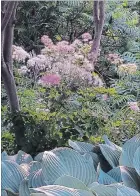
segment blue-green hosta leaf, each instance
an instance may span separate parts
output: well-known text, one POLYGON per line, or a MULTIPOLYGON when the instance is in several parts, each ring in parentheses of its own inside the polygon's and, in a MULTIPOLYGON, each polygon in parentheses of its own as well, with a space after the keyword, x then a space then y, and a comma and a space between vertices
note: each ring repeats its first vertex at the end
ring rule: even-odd
POLYGON ((81 152, 92 152, 93 148, 93 144, 82 142, 77 141, 73 141, 69 139, 68 142, 69 146, 73 148, 75 150, 81 152))
POLYGON ((88 152, 84 154, 90 154, 90 155, 92 158, 94 167, 97 172, 97 167, 99 163, 99 159, 97 154, 92 152, 88 152))
POLYGON ((20 163, 20 167, 27 173, 28 176, 30 172, 30 165, 26 163, 22 163, 21 165, 20 163))
POLYGON ((109 175, 100 169, 98 180, 99 184, 103 184, 108 185, 113 183, 117 183, 118 182, 109 175))
POLYGON ((91 184, 93 182, 97 181, 97 173, 94 168, 93 163, 92 163, 86 159, 86 158, 76 151, 68 148, 58 148, 51 151, 61 160, 61 161, 66 168, 67 168, 68 174, 65 174, 76 178, 80 180, 86 185, 91 184))
POLYGON ((31 175, 28 176, 29 182, 29 186, 33 188, 39 187, 47 185, 47 182, 46 184, 45 179, 42 172, 42 169, 41 169, 37 171, 35 171, 29 174, 31 175))
POLYGON ((114 185, 110 185, 110 188, 112 186, 117 188, 117 196, 123 196, 121 195, 126 196, 139 196, 139 193, 135 190, 131 188, 125 186, 121 184, 112 184, 114 185))
POLYGON ((68 169, 67 169, 65 164, 60 159, 60 157, 59 157, 51 151, 45 151, 43 155, 42 162, 42 170, 44 177, 45 180, 47 184, 53 184, 56 180, 58 178, 61 176, 65 175, 69 175, 68 169))
POLYGON ((3 151, 1 154, 1 160, 3 161, 8 159, 8 155, 6 151, 3 151))
MULTIPOLYGON (((84 190, 79 190, 75 189, 62 186, 54 185, 48 185, 50 186, 46 186, 32 189, 33 190, 36 192, 44 193, 49 196, 49 195, 52 196, 94 196, 94 194, 92 192, 84 190)), ((36 194, 32 194, 30 195, 34 195, 36 194)))
POLYGON ((121 153, 121 151, 113 148, 108 145, 104 144, 99 144, 101 151, 105 158, 108 162, 113 168, 118 166, 119 164, 119 160, 121 153))
POLYGON ((40 162, 41 162, 44 154, 44 152, 43 152, 39 153, 39 154, 35 156, 34 160, 40 162))
POLYGON ((76 178, 69 176, 63 175, 65 176, 63 176, 59 178, 55 181, 54 185, 58 185, 67 187, 77 189, 85 190, 89 190, 85 184, 76 178))
POLYGON ((20 183, 19 192, 19 196, 30 196, 30 192, 29 187, 28 180, 24 180, 20 183))
POLYGON ((124 167, 126 166, 121 166, 120 169, 121 169, 122 179, 124 183, 124 185, 134 189, 140 192, 140 177, 137 173, 134 168, 124 167))
POLYGON ((117 189, 117 196, 139 196, 140 195, 139 192, 136 191, 136 190, 123 186, 121 188, 117 189))
POLYGON ((97 195, 98 196, 116 196, 117 194, 117 188, 115 187, 111 187, 108 185, 97 185, 99 186, 94 186, 90 188, 91 192, 92 190, 94 194, 95 192, 97 195))
POLYGON ((134 167, 133 164, 134 155, 138 147, 140 147, 140 134, 138 134, 129 140, 123 145, 122 152, 120 159, 120 161, 119 161, 121 166, 134 167))
POLYGON ((3 161, 2 164, 2 189, 11 189, 11 191, 16 192, 14 193, 18 192, 19 187, 20 183, 27 175, 27 173, 16 163, 12 161, 8 161, 10 160, 6 161, 3 161))
POLYGON ((4 190, 1 191, 1 196, 8 196, 6 191, 4 190))
POLYGON ((122 182, 121 172, 120 167, 115 167, 117 168, 114 168, 107 173, 108 175, 112 177, 112 178, 118 182, 122 182))
POLYGON ((28 154, 20 150, 19 152, 18 150, 18 153, 12 156, 8 156, 7 154, 7 157, 5 152, 3 152, 2 157, 3 155, 3 159, 8 160, 14 161, 15 162, 20 165, 20 164, 25 163, 29 163, 34 160, 33 159, 31 156, 31 155, 28 154))
POLYGON ((133 164, 133 165, 135 169, 139 175, 140 177, 140 147, 138 147, 134 155, 133 164))
POLYGON ((103 135, 103 140, 106 142, 104 143, 115 149, 120 151, 121 153, 122 150, 123 149, 112 142, 108 139, 107 135, 103 135))
POLYGON ((32 173, 32 172, 40 170, 41 168, 42 167, 40 162, 36 161, 32 161, 31 163, 30 161, 29 168, 30 166, 29 172, 32 173))

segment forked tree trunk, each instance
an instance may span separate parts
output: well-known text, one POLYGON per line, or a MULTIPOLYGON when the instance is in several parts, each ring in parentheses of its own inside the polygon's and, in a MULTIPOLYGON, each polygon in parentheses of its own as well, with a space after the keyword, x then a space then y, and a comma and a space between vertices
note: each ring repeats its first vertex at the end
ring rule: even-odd
MULTIPOLYGON (((9 1, 2 1, 1 4, 1 70, 2 78, 7 95, 10 107, 10 110, 13 115, 14 115, 20 111, 19 104, 15 82, 13 74, 13 68, 12 53, 13 35, 14 25, 16 10, 18 3, 19 2, 9 1)), ((17 126, 18 124, 18 122, 14 120, 13 119, 13 123, 15 127, 15 131, 16 141, 17 145, 21 147, 23 143, 24 133, 23 128, 21 131, 19 126, 17 126)), ((21 127, 21 119, 17 121, 19 121, 20 121, 20 125, 21 127)))
POLYGON ((95 29, 95 33, 92 47, 89 55, 89 59, 92 61, 93 65, 94 66, 97 60, 98 55, 100 46, 101 37, 103 29, 105 17, 105 1, 103 0, 94 0, 93 9, 93 13, 95 29))

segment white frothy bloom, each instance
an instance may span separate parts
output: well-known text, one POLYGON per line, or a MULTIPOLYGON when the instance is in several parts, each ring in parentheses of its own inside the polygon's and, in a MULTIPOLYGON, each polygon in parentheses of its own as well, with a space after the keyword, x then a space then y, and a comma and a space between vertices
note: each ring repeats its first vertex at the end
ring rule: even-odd
POLYGON ((131 110, 136 111, 140 111, 140 109, 137 102, 128 102, 128 104, 131 109, 131 110))
POLYGON ((137 70, 137 65, 135 64, 130 63, 126 64, 122 64, 118 67, 118 71, 122 73, 124 72, 127 73, 132 74, 136 72, 137 70))
POLYGON ((17 61, 18 62, 25 62, 26 57, 27 58, 30 58, 30 55, 21 47, 13 45, 12 48, 12 56, 13 60, 17 61))
POLYGON ((18 68, 18 73, 21 75, 25 75, 27 73, 28 69, 26 66, 22 66, 19 70, 18 68))
POLYGON ((41 70, 45 69, 46 65, 46 61, 47 61, 45 56, 43 55, 39 55, 37 56, 32 58, 27 61, 27 66, 28 68, 32 68, 32 67, 36 66, 41 70))

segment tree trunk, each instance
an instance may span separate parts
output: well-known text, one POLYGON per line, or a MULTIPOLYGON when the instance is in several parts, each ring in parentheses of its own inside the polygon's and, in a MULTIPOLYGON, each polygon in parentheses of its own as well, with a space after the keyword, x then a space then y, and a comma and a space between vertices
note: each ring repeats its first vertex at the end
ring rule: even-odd
POLYGON ((95 27, 95 33, 93 43, 91 50, 89 54, 89 58, 92 62, 94 67, 95 62, 96 63, 99 51, 100 46, 100 42, 103 29, 105 16, 105 4, 104 0, 96 0, 94 1, 93 10, 94 21, 95 27))
POLYGON ((14 125, 15 131, 16 142, 20 150, 24 143, 24 123, 21 116, 20 115, 20 111, 19 102, 17 94, 16 86, 13 74, 13 70, 12 51, 13 37, 14 25, 16 10, 18 3, 19 2, 9 1, 2 1, 1 3, 2 7, 1 14, 1 60, 1 70, 2 78, 7 95, 10 107, 10 110, 13 116, 17 115, 19 117, 18 120, 14 118, 13 117, 12 121, 14 125))

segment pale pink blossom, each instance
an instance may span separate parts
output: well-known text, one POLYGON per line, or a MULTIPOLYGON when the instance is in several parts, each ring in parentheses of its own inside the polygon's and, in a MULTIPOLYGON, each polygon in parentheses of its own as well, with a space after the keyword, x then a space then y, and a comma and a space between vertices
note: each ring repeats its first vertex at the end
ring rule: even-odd
POLYGON ((140 109, 137 102, 128 102, 128 104, 131 110, 138 111, 140 111, 140 109))
POLYGON ((83 44, 80 40, 76 39, 75 40, 72 44, 73 47, 78 48, 83 46, 83 44))
POLYGON ((13 60, 14 60, 18 62, 24 62, 26 58, 30 58, 30 55, 21 47, 13 45, 12 48, 12 56, 13 60))
POLYGON ((41 41, 45 46, 49 46, 53 45, 53 43, 51 39, 46 35, 44 35, 41 37, 41 41))
POLYGON ((137 65, 136 64, 128 63, 126 64, 122 64, 118 66, 118 71, 122 73, 124 72, 127 73, 132 74, 136 72, 137 70, 137 65))
POLYGON ((85 42, 91 40, 92 38, 91 34, 87 33, 85 33, 83 34, 82 35, 83 42, 84 40, 85 42))
POLYGON ((40 80, 39 79, 39 83, 45 86, 46 85, 59 85, 61 80, 61 77, 59 75, 53 74, 47 74, 43 76, 42 76, 40 80))
POLYGON ((107 94, 103 94, 102 97, 102 98, 105 102, 108 98, 108 95, 107 94))
POLYGON ((20 67, 22 68, 18 69, 18 73, 21 75, 25 75, 27 73, 28 69, 26 66, 22 66, 20 67))
POLYGON ((111 62, 113 64, 119 64, 123 63, 123 61, 118 54, 108 54, 107 56, 107 60, 111 62))

